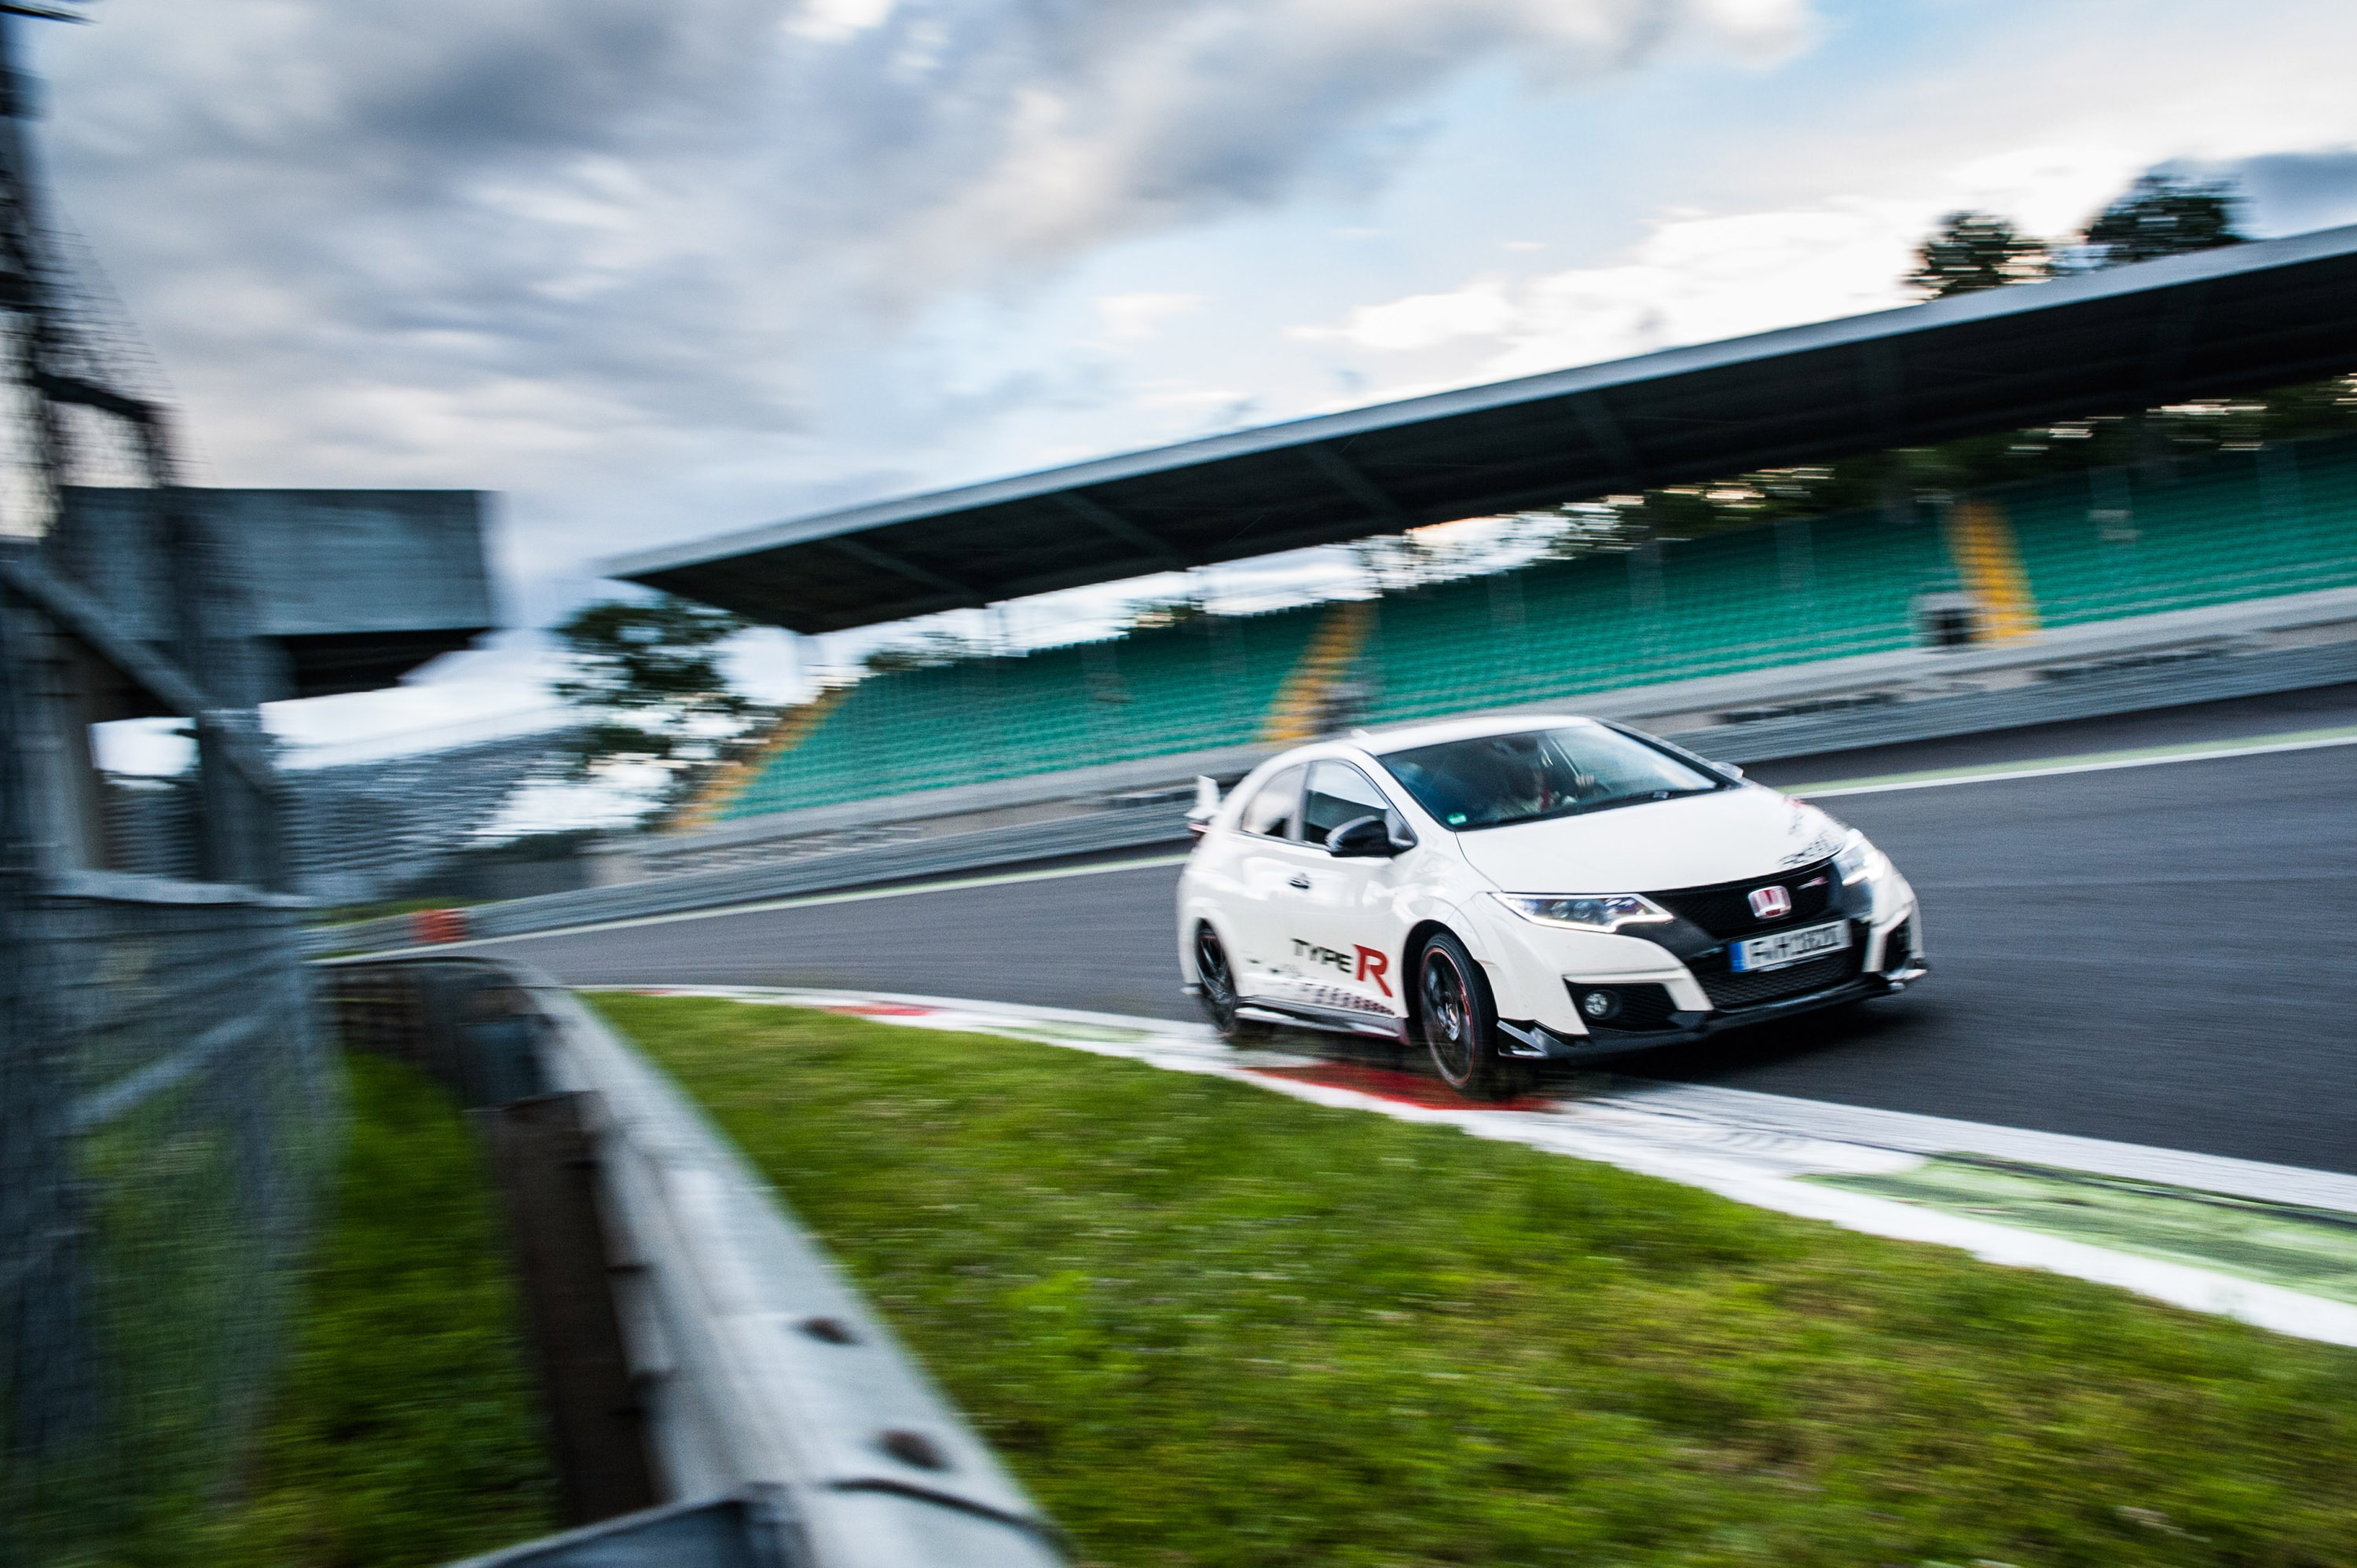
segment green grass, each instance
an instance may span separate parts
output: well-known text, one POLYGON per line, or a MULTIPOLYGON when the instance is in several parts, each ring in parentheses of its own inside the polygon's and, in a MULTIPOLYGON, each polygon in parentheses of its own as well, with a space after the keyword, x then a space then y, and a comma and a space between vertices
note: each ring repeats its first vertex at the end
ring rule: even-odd
POLYGON ((167 1521, 126 1559, 143 1564, 268 1564, 285 1568, 373 1568, 436 1563, 522 1541, 556 1528, 554 1473, 544 1447, 535 1379, 528 1365, 504 1228, 475 1141, 448 1094, 414 1069, 373 1057, 350 1058, 350 1134, 335 1210, 306 1279, 290 1359, 247 1477, 228 1504, 167 1521))
POLYGON ((1129 1564, 2022 1564, 2202 1563, 2302 1568, 2357 1563, 2357 1355, 2173 1310, 2112 1290, 1757 1211, 1677 1186, 1433 1127, 1308 1105, 1241 1085, 1010 1040, 928 1032, 714 1000, 605 995, 597 1003, 696 1094, 816 1230, 1092 1563, 1129 1564))

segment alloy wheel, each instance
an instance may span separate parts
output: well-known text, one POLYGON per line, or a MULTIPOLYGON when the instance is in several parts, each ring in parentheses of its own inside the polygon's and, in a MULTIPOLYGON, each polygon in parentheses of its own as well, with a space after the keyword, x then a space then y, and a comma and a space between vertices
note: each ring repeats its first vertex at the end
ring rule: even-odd
POLYGON ((1207 924, 1198 929, 1195 943, 1195 961, 1201 995, 1215 1021, 1224 1029, 1232 1018, 1237 1001, 1232 977, 1223 948, 1214 931, 1207 924))
POLYGON ((1471 1079, 1476 1066, 1476 1046, 1473 1037, 1471 1000, 1466 978, 1448 952, 1437 948, 1426 950, 1421 966, 1420 989, 1423 1006, 1423 1031, 1436 1065, 1444 1079, 1453 1086, 1462 1086, 1471 1079))

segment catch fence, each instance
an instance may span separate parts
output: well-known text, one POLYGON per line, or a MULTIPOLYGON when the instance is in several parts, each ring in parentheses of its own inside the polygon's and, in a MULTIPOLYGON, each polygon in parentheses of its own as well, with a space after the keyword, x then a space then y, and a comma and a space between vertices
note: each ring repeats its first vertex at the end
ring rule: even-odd
POLYGON ((18 970, 5 1053, 1 1053, 0 1308, 6 1312, 0 1406, 0 1561, 32 1561, 183 1523, 235 1478, 231 1460, 257 1417, 278 1358, 298 1260, 339 1124, 335 1075, 317 1028, 288 901, 246 889, 101 875, 57 881, 14 908, 9 956, 18 970))
POLYGON ((119 1560, 143 1530, 184 1531, 193 1506, 227 1489, 278 1360, 296 1270, 337 1133, 335 1076, 317 1027, 280 849, 280 789, 262 741, 257 707, 276 677, 229 537, 178 475, 151 368, 45 221, 28 154, 16 36, 33 11, 0 12, 0 1563, 119 1560), (91 751, 93 725, 127 717, 176 718, 195 744, 185 829, 172 843, 135 842, 109 807, 91 751), (145 542, 131 550, 92 548, 77 532, 77 495, 136 510, 145 542), (125 617, 132 586, 161 586, 173 615, 163 630, 125 617))

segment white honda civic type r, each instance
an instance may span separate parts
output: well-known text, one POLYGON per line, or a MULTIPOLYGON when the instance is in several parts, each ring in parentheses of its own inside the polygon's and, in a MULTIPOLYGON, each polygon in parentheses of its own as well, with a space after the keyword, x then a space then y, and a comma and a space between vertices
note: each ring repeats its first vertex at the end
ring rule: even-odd
POLYGON ((1241 1042, 1286 1026, 1339 1030, 1427 1048, 1442 1079, 1475 1098, 1513 1093, 1541 1062, 1582 1060, 1898 992, 1927 972, 1915 893, 1867 839, 1822 811, 1669 744, 1609 722, 1566 716, 1438 724, 1301 746, 1262 764, 1221 801, 1207 781, 1194 817, 1200 838, 1178 884, 1178 942, 1185 980, 1223 1036, 1241 1042))

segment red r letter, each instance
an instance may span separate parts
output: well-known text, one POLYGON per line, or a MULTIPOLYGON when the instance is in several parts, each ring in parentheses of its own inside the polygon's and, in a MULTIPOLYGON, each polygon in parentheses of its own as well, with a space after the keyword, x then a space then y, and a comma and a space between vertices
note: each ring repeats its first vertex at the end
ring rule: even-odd
POLYGON ((1387 955, 1382 951, 1361 945, 1354 945, 1357 961, 1356 979, 1362 983, 1372 978, 1385 997, 1390 997, 1393 993, 1384 977, 1387 973, 1389 962, 1387 955))

